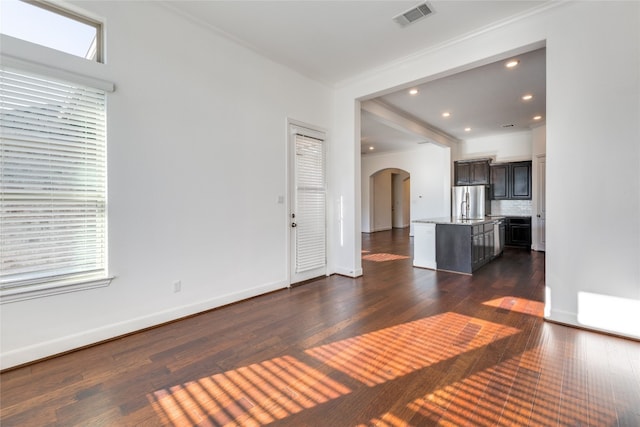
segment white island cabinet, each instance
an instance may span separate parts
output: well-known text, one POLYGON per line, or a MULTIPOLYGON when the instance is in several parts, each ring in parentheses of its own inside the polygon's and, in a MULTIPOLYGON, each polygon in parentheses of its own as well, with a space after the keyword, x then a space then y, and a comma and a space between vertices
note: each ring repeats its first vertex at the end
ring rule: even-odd
POLYGON ((416 267, 426 268, 435 270, 437 268, 436 261, 436 224, 432 222, 424 222, 414 221, 414 253, 413 266, 416 267))

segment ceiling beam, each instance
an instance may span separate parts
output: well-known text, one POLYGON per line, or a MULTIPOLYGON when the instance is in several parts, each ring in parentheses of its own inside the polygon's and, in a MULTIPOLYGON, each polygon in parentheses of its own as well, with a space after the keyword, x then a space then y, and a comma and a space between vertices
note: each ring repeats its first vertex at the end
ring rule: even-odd
POLYGON ((429 142, 442 146, 454 148, 462 141, 438 128, 418 119, 379 100, 368 100, 361 102, 361 109, 371 114, 379 122, 399 131, 424 138, 429 142))

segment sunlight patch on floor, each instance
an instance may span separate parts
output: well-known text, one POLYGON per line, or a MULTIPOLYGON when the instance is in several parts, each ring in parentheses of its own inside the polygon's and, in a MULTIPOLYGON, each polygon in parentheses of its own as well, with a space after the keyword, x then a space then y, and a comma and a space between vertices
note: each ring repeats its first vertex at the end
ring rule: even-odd
POLYGON ((484 302, 483 305, 489 306, 508 311, 513 311, 538 317, 542 317, 544 312, 544 303, 539 301, 530 300, 528 299, 510 296, 507 296, 484 302))
MULTIPOLYGON (((515 425, 538 426, 563 425, 617 425, 617 417, 614 402, 595 402, 588 397, 590 387, 586 387, 584 378, 563 376, 562 355, 543 354, 538 347, 457 381, 443 387, 410 402, 406 407, 415 415, 427 419, 428 423, 449 426, 471 425, 476 426, 511 426, 515 425), (558 405, 567 408, 561 411, 558 417, 558 405)), ((372 425, 393 426, 392 423, 374 423, 379 420, 398 419, 392 413, 386 413, 372 420, 372 425)), ((411 419, 413 415, 403 414, 403 419, 411 419)), ((605 385, 594 385, 590 388, 605 385)))
MULTIPOLYGON (((148 399, 165 424, 177 426, 200 425, 231 425, 254 426, 265 425, 351 393, 349 388, 292 356, 282 356, 259 363, 157 390, 148 399)), ((332 368, 346 374, 368 386, 381 384, 517 333, 518 329, 455 313, 449 312, 306 350, 305 353, 332 368)), ((377 420, 379 425, 395 426, 403 424, 390 413, 377 420)))
POLYGON ((368 261, 379 262, 392 261, 408 259, 410 257, 401 255, 386 253, 374 253, 376 254, 363 255, 361 259, 368 261))
POLYGON ((464 353, 519 332, 518 329, 451 312, 442 314, 388 328, 307 350, 306 353, 334 368, 369 386, 375 386, 464 353))
POLYGON ((254 426, 265 425, 349 393, 351 390, 291 356, 283 356, 260 363, 225 372, 156 391, 151 398, 155 411, 163 416, 165 423, 177 426, 206 425, 231 425, 254 426))

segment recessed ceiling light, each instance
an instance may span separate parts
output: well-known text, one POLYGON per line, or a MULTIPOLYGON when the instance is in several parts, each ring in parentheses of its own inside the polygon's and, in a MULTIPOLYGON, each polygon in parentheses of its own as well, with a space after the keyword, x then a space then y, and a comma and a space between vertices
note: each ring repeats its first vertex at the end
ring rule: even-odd
POLYGON ((516 67, 519 63, 521 61, 517 60, 510 60, 504 65, 508 68, 511 68, 516 67))
POLYGON ((533 97, 533 95, 529 94, 524 94, 526 95, 522 96, 522 100, 527 101, 532 99, 533 97))
POLYGON ((470 132, 471 130, 471 128, 469 127, 467 127, 465 128, 464 129, 465 132, 470 132))
POLYGON ((533 119, 534 120, 536 120, 537 121, 542 119, 542 116, 540 115, 536 115, 538 116, 534 116, 533 119))
POLYGON ((371 146, 370 145, 369 150, 374 150, 374 148, 375 147, 371 146))
POLYGON ((410 89, 409 92, 410 95, 414 95, 418 94, 419 90, 418 92, 418 89, 412 88, 414 89, 410 89))
POLYGON ((451 115, 451 113, 449 112, 443 112, 442 115, 442 117, 450 117, 451 115))

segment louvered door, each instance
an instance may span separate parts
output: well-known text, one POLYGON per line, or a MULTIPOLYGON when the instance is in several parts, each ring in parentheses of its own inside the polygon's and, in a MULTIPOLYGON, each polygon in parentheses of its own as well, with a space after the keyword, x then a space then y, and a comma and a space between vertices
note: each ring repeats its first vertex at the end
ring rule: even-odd
POLYGON ((326 190, 324 134, 297 127, 292 127, 292 139, 294 146, 292 150, 293 156, 292 162, 293 170, 292 208, 290 214, 292 258, 291 263, 291 284, 326 274, 326 190))

